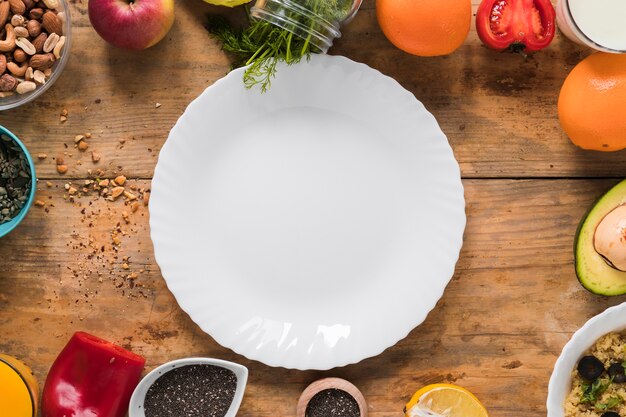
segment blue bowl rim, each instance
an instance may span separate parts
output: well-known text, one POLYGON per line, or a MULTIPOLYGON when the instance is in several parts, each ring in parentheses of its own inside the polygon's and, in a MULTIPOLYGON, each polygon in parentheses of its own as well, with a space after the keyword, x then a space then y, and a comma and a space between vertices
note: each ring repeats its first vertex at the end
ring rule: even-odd
POLYGON ((29 152, 24 143, 19 140, 17 136, 8 129, 2 125, 0 125, 0 133, 8 136, 16 143, 17 143, 21 150, 25 155, 27 159, 31 173, 31 187, 27 201, 17 216, 7 223, 0 224, 0 238, 4 237, 18 226, 26 216, 32 206, 36 194, 37 180, 34 162, 29 152))

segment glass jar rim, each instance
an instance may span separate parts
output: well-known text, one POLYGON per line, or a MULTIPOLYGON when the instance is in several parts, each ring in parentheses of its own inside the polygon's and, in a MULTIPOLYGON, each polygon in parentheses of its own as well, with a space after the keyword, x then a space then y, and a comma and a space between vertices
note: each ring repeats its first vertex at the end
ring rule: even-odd
POLYGON ((588 36, 581 28, 579 24, 576 20, 570 6, 570 0, 561 0, 564 4, 566 13, 574 28, 578 35, 579 35, 583 38, 585 43, 597 50, 610 53, 622 54, 626 54, 626 49, 618 49, 609 47, 601 44, 595 41, 588 36))

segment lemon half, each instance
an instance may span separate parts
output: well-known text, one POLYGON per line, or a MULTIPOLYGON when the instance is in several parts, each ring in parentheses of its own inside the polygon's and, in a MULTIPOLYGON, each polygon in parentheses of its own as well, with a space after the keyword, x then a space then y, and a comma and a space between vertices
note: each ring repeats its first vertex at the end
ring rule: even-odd
POLYGON ((406 417, 488 417, 487 410, 473 394, 464 388, 450 384, 433 384, 425 387, 416 392, 407 404, 405 408, 406 417))

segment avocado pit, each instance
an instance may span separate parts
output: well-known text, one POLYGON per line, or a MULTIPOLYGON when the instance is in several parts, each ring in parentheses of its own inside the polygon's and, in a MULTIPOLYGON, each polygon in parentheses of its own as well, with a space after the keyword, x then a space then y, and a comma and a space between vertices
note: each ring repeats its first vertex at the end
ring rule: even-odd
POLYGON ((607 263, 612 267, 620 271, 626 271, 626 205, 622 204, 611 211, 602 219, 595 230, 594 239, 594 247, 597 253, 602 256, 607 263))

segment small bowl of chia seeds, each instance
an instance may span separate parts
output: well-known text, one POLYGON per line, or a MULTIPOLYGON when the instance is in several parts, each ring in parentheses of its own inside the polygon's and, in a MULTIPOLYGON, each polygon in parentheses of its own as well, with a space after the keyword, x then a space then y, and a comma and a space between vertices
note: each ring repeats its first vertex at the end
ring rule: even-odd
POLYGON ((235 417, 242 401, 247 381, 248 371, 246 367, 230 362, 216 359, 204 358, 185 358, 166 363, 156 368, 145 376, 137 386, 131 398, 129 408, 129 417, 235 417))
POLYGON ((36 189, 36 179, 34 163, 28 151, 24 145, 14 134, 0 125, 0 238, 12 231, 23 220, 33 203, 36 189))
POLYGON ((348 381, 340 378, 325 378, 314 382, 307 387, 302 393, 297 404, 296 417, 368 417, 368 413, 367 404, 364 397, 358 388, 348 381))

